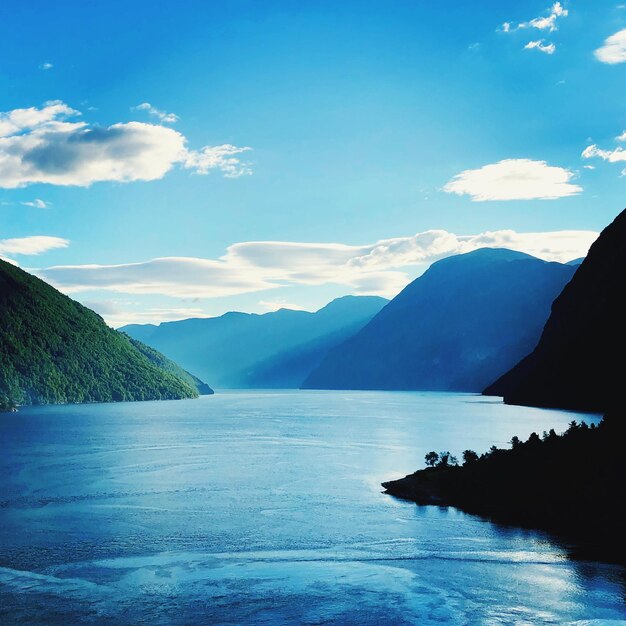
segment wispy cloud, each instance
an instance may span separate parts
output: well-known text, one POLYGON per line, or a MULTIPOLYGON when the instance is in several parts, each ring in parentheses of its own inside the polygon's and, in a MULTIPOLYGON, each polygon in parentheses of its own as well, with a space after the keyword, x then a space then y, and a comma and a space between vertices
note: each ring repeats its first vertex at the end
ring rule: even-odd
POLYGON ((131 108, 131 110, 141 111, 145 111, 151 116, 157 118, 160 122, 165 123, 173 123, 178 122, 179 118, 176 114, 163 111, 153 106, 149 102, 145 102, 131 108))
POLYGON ((582 191, 582 187, 571 182, 575 175, 572 171, 561 167, 551 166, 546 162, 527 159, 506 159, 495 163, 486 165, 480 168, 462 171, 444 186, 444 191, 460 195, 469 195, 473 201, 491 201, 545 199, 554 199, 576 195, 582 191))
POLYGON ((248 268, 235 266, 218 260, 184 257, 165 257, 137 263, 113 265, 95 265, 57 266, 35 272, 41 277, 69 293, 93 290, 103 290, 135 294, 157 294, 175 297, 221 297, 273 288, 277 285, 263 278, 262 273, 251 273, 248 268))
POLYGON ((442 230, 423 231, 412 236, 381 240, 372 244, 352 245, 337 243, 308 243, 271 241, 243 242, 231 245, 220 259, 208 259, 181 257, 158 258, 135 264, 59 266, 36 270, 36 274, 68 293, 98 290, 134 294, 155 294, 178 298, 213 298, 267 290, 293 285, 342 285, 350 292, 393 296, 409 282, 408 267, 424 267, 444 257, 486 247, 509 248, 526 252, 547 260, 566 261, 583 256, 599 233, 591 231, 569 231, 530 233, 520 233, 510 230, 484 232, 476 235, 459 235, 442 230))
POLYGON ((39 198, 37 198, 31 201, 22 201, 20 204, 24 206, 32 207, 42 209, 48 208, 52 204, 39 198))
POLYGON ((69 241, 60 237, 46 236, 30 236, 28 237, 4 239, 0 241, 0 255, 38 255, 54 249, 65 248, 69 245, 69 241))
POLYGON ((524 47, 524 49, 535 49, 539 51, 550 55, 554 53, 556 49, 555 43, 546 43, 544 39, 540 39, 542 40, 537 40, 528 42, 524 47))
POLYGON ((553 32, 558 30, 558 19, 568 16, 569 12, 560 2, 555 2, 550 8, 546 10, 546 15, 536 17, 527 21, 516 24, 512 22, 505 22, 500 29, 504 32, 511 32, 522 29, 536 29, 548 32, 553 32))
POLYGON ((241 148, 230 144, 224 144, 219 146, 208 146, 198 150, 187 151, 182 162, 183 167, 193 170, 199 174, 207 174, 211 170, 216 169, 222 172, 226 178, 237 178, 241 176, 253 174, 248 164, 242 163, 238 155, 252 149, 248 147, 241 148))
POLYGON ((548 15, 534 18, 529 21, 519 24, 519 28, 533 28, 550 32, 558 31, 558 26, 557 19, 565 17, 569 14, 568 10, 564 8, 560 2, 555 2, 548 11, 548 15))
POLYGON ((144 307, 137 309, 137 303, 117 300, 81 300, 82 304, 102 316, 109 325, 116 328, 128 324, 135 324, 157 323, 182 319, 204 317, 208 316, 202 309, 193 307, 144 307))
POLYGON ((227 144, 204 147, 198 150, 188 149, 186 137, 174 130, 163 126, 138 122, 119 123, 106 127, 92 126, 84 122, 66 121, 81 114, 62 102, 53 101, 40 108, 17 109, 0 114, 0 188, 16 188, 36 183, 60 185, 87 186, 100 181, 132 182, 160 179, 176 165, 203 175, 213 170, 219 171, 228 179, 251 173, 249 165, 241 161, 238 155, 251 149, 227 144))
MULTIPOLYGON (((591 144, 584 149, 581 155, 583 159, 599 158, 610 163, 622 163, 626 162, 626 149, 620 145, 612 149, 604 149, 595 144, 591 144)), ((626 131, 625 131, 615 137, 615 142, 626 142, 626 131)), ((623 175, 625 170, 620 174, 623 175)))
POLYGON ((271 312, 276 311, 281 309, 298 310, 305 310, 305 308, 299 305, 289 302, 284 299, 277 299, 275 300, 260 300, 259 305, 266 311, 271 312))
POLYGON ((608 37, 605 41, 603 45, 594 52, 595 56, 600 62, 611 65, 626 62, 626 29, 623 29, 608 37))
POLYGON ((50 62, 43 62, 39 67, 39 69, 46 71, 51 69, 55 66, 50 62))
POLYGON ((618 147, 612 150, 607 150, 599 148, 597 145, 593 144, 583 150, 581 157, 587 159, 597 157, 611 163, 626 162, 626 148, 618 147))
POLYGON ((59 101, 49 101, 41 108, 32 107, 28 108, 16 109, 6 112, 0 112, 0 138, 16 135, 35 129, 45 127, 50 124, 54 123, 58 126, 64 118, 75 116, 81 116, 80 112, 73 109, 64 103, 59 101))
MULTIPOLYGON (((546 15, 536 17, 527 21, 516 24, 512 22, 504 22, 498 30, 505 33, 511 33, 522 30, 534 29, 550 33, 557 31, 559 26, 558 21, 568 15, 569 11, 559 2, 555 2, 550 8, 546 10, 546 15)), ((549 42, 543 39, 529 41, 524 47, 524 49, 534 49, 549 55, 553 55, 556 50, 556 44, 549 42)))

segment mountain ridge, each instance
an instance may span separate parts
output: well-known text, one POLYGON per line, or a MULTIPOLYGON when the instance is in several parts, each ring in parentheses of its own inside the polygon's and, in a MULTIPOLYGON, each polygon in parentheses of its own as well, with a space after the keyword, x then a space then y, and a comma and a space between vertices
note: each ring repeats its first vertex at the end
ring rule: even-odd
POLYGON ((231 312, 213 318, 195 318, 146 326, 138 325, 123 326, 120 330, 154 347, 202 378, 210 379, 216 387, 231 388, 263 388, 299 387, 309 371, 309 367, 316 364, 327 348, 327 342, 334 336, 336 342, 355 332, 387 303, 386 299, 375 296, 342 296, 313 312, 285 308, 263 314, 231 312), (299 347, 308 353, 299 358, 297 354, 299 347))
POLYGON ((411 283, 354 336, 332 349, 322 363, 304 382, 303 388, 457 391, 479 392, 535 345, 554 299, 576 271, 575 267, 541 260, 524 253, 501 248, 484 248, 472 252, 445 258, 435 263, 421 276, 411 283))
POLYGON ((108 327, 99 315, 58 291, 40 279, 5 261, 0 261, 0 405, 6 410, 22 404, 36 404, 191 398, 199 395, 193 379, 181 375, 178 366, 159 354, 133 343, 130 338, 108 327))
POLYGON ((601 233, 571 281, 551 306, 551 313, 536 347, 509 371, 484 390, 485 395, 503 396, 505 403, 593 411, 605 411, 623 407, 621 396, 623 355, 626 350, 626 326, 623 321, 623 288, 626 283, 626 210, 620 213, 601 233))

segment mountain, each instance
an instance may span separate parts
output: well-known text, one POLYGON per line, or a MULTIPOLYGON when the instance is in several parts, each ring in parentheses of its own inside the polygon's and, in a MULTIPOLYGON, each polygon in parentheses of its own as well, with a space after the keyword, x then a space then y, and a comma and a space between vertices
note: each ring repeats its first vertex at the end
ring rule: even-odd
POLYGON ((129 325, 120 329, 132 337, 148 344, 182 365, 186 369, 222 388, 297 388, 316 365, 320 363, 330 348, 355 333, 386 305, 387 299, 371 296, 347 296, 333 301, 315 313, 284 309, 260 315, 231 312, 216 318, 190 319, 153 325, 129 325))
POLYGON ((623 407, 624 359, 626 352, 626 319, 624 313, 624 288, 626 284, 626 211, 624 211, 600 235, 572 280, 555 301, 539 343, 533 351, 510 371, 485 390, 485 394, 503 396, 506 403, 596 411, 602 411, 623 407))
POLYGON ((126 335, 133 346, 140 352, 151 362, 160 368, 180 379, 196 390, 199 395, 211 395, 215 392, 209 386, 197 377, 188 372, 176 363, 165 356, 153 348, 141 342, 126 335))
POLYGON ((536 345, 550 310, 551 303, 571 278, 577 267, 546 262, 522 253, 504 249, 486 249, 446 258, 434 264, 420 277, 411 283, 358 333, 330 351, 319 367, 314 370, 304 383, 303 388, 326 389, 438 390, 478 392, 508 369, 536 345))
POLYGON ((36 404, 190 398, 198 395, 198 387, 204 385, 157 352, 108 327, 97 314, 62 294, 46 283, 11 264, 0 260, 0 406, 5 409, 21 404, 36 404))

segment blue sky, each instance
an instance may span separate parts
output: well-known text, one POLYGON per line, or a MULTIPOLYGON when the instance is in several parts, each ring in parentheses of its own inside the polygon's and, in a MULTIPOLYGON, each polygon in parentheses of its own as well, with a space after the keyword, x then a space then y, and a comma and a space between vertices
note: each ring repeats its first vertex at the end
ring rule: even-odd
POLYGON ((382 1, 374 2, 204 2, 8 3, 0 24, 0 235, 0 255, 30 269, 102 314, 112 324, 218 314, 231 309, 262 312, 283 304, 313 309, 346 292, 392 295, 436 258, 486 245, 505 245, 560 261, 587 249, 594 235, 624 207, 626 127, 626 6, 617 1, 525 2, 382 1))

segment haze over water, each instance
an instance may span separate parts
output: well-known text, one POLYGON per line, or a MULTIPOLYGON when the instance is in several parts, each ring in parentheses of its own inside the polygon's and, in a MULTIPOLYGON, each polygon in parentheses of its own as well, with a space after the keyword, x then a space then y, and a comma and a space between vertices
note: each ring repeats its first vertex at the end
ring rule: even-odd
POLYGON ((497 400, 459 394, 295 392, 226 392, 192 401, 26 408, 0 417, 0 620, 4 623, 187 623, 261 624, 265 623, 426 624, 558 624, 577 621, 626 619, 623 567, 568 559, 568 550, 544 533, 501 527, 450 508, 420 507, 382 495, 381 482, 421 469, 426 451, 446 449, 458 455, 467 447, 482 453, 494 444, 504 448, 513 434, 525 439, 532 431, 561 430, 582 414, 505 406, 497 400))

